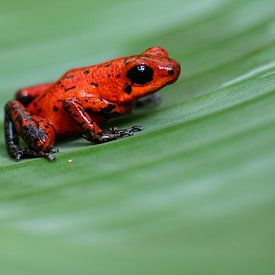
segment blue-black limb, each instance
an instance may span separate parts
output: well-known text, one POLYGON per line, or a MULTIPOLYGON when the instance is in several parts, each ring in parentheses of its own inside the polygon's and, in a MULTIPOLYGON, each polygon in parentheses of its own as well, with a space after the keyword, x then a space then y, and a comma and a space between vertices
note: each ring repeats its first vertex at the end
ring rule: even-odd
POLYGON ((49 160, 53 160, 56 158, 51 154, 57 151, 54 149, 50 146, 54 139, 53 130, 51 126, 46 124, 43 119, 35 121, 25 108, 18 100, 13 100, 8 102, 5 106, 5 136, 7 148, 9 155, 19 161, 21 158, 38 157, 43 157, 49 160), (20 135, 29 146, 29 148, 21 148, 19 144, 19 137, 20 135))

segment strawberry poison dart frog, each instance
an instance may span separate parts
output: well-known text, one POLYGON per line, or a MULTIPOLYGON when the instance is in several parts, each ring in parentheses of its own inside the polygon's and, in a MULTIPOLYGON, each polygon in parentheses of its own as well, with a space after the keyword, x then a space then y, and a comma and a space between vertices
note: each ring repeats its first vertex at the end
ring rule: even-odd
POLYGON ((29 157, 44 157, 50 160, 55 160, 54 153, 58 151, 53 146, 57 138, 73 136, 80 136, 94 143, 105 143, 126 136, 131 136, 134 132, 142 130, 142 126, 134 126, 128 129, 112 128, 106 131, 101 129, 99 124, 117 115, 122 115, 131 111, 143 98, 155 92, 161 88, 176 81, 180 73, 180 64, 175 60, 168 57, 168 52, 160 47, 152 47, 137 55, 118 58, 101 64, 70 70, 55 82, 23 88, 18 91, 14 100, 9 101, 5 106, 5 135, 7 148, 9 155, 17 160, 29 157), (27 148, 21 148, 19 144, 19 137, 22 137, 28 146, 27 148))

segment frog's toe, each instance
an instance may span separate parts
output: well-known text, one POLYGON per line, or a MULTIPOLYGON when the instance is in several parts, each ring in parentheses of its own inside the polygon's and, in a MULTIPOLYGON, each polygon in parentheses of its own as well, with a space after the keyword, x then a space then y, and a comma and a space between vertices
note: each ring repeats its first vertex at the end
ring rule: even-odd
POLYGON ((116 127, 110 128, 108 132, 116 136, 116 137, 120 137, 131 136, 135 133, 133 132, 138 132, 143 130, 145 128, 141 125, 135 125, 133 126, 128 129, 120 129, 116 127))
POLYGON ((130 129, 120 129, 116 127, 112 127, 114 128, 110 128, 108 132, 109 133, 112 135, 114 135, 114 137, 118 138, 120 137, 129 136, 133 135, 133 131, 130 129))
POLYGON ((52 161, 56 159, 55 155, 52 153, 57 152, 55 148, 54 150, 47 152, 41 151, 37 151, 30 148, 26 148, 21 150, 16 153, 15 160, 18 161, 21 159, 26 158, 38 157, 42 157, 48 159, 50 161, 52 161))
POLYGON ((56 159, 55 155, 54 155, 50 153, 45 157, 50 161, 52 161, 56 160, 56 159))
POLYGON ((134 132, 138 132, 144 130, 144 127, 141 125, 135 125, 131 127, 127 130, 134 132))
POLYGON ((59 149, 57 148, 52 148, 48 151, 51 153, 55 153, 59 152, 59 149))
POLYGON ((15 155, 15 159, 16 161, 20 161, 24 154, 24 150, 21 150, 17 151, 15 155))

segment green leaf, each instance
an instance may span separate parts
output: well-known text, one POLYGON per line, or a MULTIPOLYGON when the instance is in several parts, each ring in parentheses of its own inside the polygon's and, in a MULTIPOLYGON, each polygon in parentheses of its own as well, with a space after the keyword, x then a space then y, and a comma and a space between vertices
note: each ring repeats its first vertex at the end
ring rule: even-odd
POLYGON ((146 274, 150 275, 185 274, 275 274, 274 236, 275 183, 275 31, 274 0, 210 0, 200 1, 182 0, 160 1, 148 0, 134 1, 124 0, 78 1, 64 0, 54 1, 14 0, 1 2, 0 19, 0 99, 3 106, 19 87, 54 80, 71 67, 93 64, 123 55, 136 54, 151 46, 160 45, 182 63, 182 75, 178 82, 162 90, 162 106, 155 108, 145 108, 110 123, 121 128, 143 123, 145 130, 131 137, 100 145, 93 146, 81 139, 56 144, 61 149, 56 162, 50 163, 43 159, 34 159, 15 162, 7 156, 3 134, 0 138, 0 274, 35 274, 146 274))

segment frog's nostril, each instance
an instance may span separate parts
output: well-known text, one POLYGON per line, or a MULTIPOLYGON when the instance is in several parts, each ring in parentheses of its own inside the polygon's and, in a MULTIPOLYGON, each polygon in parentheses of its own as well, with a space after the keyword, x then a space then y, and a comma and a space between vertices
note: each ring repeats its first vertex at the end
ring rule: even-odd
POLYGON ((177 80, 179 76, 181 71, 181 67, 179 63, 175 60, 172 60, 172 64, 168 67, 167 75, 168 81, 169 84, 173 83, 177 80))
POLYGON ((169 70, 168 71, 168 76, 173 76, 174 75, 174 71, 175 70, 171 69, 169 70))

